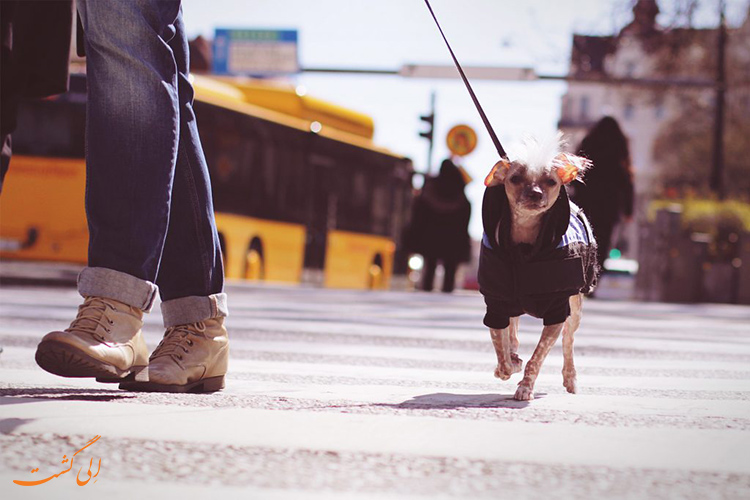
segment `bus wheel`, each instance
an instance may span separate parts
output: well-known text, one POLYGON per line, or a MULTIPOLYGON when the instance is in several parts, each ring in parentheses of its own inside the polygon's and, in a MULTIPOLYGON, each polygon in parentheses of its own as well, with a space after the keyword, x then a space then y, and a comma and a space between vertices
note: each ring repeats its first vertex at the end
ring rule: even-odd
POLYGON ((377 254, 374 259, 368 270, 368 289, 379 289, 383 288, 384 276, 382 258, 381 254, 377 254))
POLYGON ((246 254, 245 263, 245 274, 244 278, 248 280, 264 280, 264 263, 262 245, 259 239, 255 238, 252 242, 246 254))

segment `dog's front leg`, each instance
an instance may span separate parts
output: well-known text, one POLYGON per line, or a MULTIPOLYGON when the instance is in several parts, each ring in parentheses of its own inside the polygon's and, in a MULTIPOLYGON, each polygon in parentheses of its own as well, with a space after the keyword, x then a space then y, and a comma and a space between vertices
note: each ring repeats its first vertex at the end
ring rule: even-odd
POLYGON ((498 365, 495 370, 494 375, 502 380, 508 380, 513 372, 513 367, 511 357, 511 334, 510 325, 502 329, 490 329, 491 338, 496 352, 498 365))
POLYGON ((522 370, 523 362, 521 358, 517 355, 520 344, 518 337, 518 329, 520 317, 510 317, 510 352, 512 368, 512 373, 517 373, 522 370))
POLYGON ((527 363, 524 375, 515 394, 514 399, 527 401, 533 399, 533 392, 534 386, 542 365, 544 361, 560 334, 565 324, 566 323, 559 323, 554 325, 544 326, 542 333, 541 338, 531 358, 527 363))

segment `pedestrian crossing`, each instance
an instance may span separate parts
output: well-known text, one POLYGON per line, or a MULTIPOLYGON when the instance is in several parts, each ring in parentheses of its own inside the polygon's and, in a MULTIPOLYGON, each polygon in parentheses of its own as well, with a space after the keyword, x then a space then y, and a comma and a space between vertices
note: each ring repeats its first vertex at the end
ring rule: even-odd
MULTIPOLYGON (((52 467, 60 462, 55 451, 101 434, 95 446, 109 467, 98 483, 86 489, 117 498, 139 494, 204 498, 207 493, 240 498, 541 498, 748 498, 750 489, 750 308, 741 306, 656 304, 587 300, 575 347, 579 394, 568 395, 562 385, 562 356, 560 340, 549 356, 536 383, 536 400, 523 402, 512 400, 520 373, 505 382, 493 378, 495 355, 486 329, 482 326, 483 300, 475 293, 369 292, 263 285, 229 285, 231 357, 226 390, 212 395, 133 394, 85 379, 63 379, 43 372, 33 361, 35 345, 45 332, 67 326, 80 300, 74 289, 0 288, 0 444, 0 492, 20 493, 7 478, 28 475, 27 464, 52 467)), ((520 324, 521 358, 528 360, 541 333, 541 322, 524 316, 520 324)), ((163 334, 157 308, 147 319, 143 334, 152 350, 163 334)), ((83 489, 59 477, 57 488, 83 489)), ((43 494, 42 484, 24 498, 43 494)))

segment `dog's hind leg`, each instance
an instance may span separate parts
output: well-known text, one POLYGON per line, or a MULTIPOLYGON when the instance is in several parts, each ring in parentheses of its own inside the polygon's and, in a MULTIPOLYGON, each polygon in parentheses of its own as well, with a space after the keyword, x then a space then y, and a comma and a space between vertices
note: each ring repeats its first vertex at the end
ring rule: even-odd
POLYGON ((521 381, 515 394, 513 399, 520 400, 532 400, 534 396, 533 391, 534 386, 542 365, 544 361, 560 334, 565 324, 564 322, 553 325, 545 326, 543 329, 541 338, 532 356, 527 363, 525 368, 524 377, 521 381))
POLYGON ((518 329, 520 317, 510 317, 510 352, 512 368, 512 373, 517 373, 522 370, 523 362, 517 353, 519 348, 518 329))
POLYGON ((580 325, 582 306, 582 295, 578 294, 570 298, 570 304, 571 314, 566 321, 562 336, 562 341, 564 361, 562 372, 563 378, 563 384, 567 391, 574 394, 577 392, 576 370, 574 363, 574 351, 573 347, 574 341, 574 335, 580 325))

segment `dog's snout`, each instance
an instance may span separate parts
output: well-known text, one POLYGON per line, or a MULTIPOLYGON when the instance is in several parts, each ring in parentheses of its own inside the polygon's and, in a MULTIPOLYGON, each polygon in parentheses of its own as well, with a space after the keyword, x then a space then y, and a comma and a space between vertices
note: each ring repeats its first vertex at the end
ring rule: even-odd
POLYGON ((542 200, 544 194, 540 186, 536 185, 530 185, 525 191, 525 197, 531 201, 537 202, 542 200))

